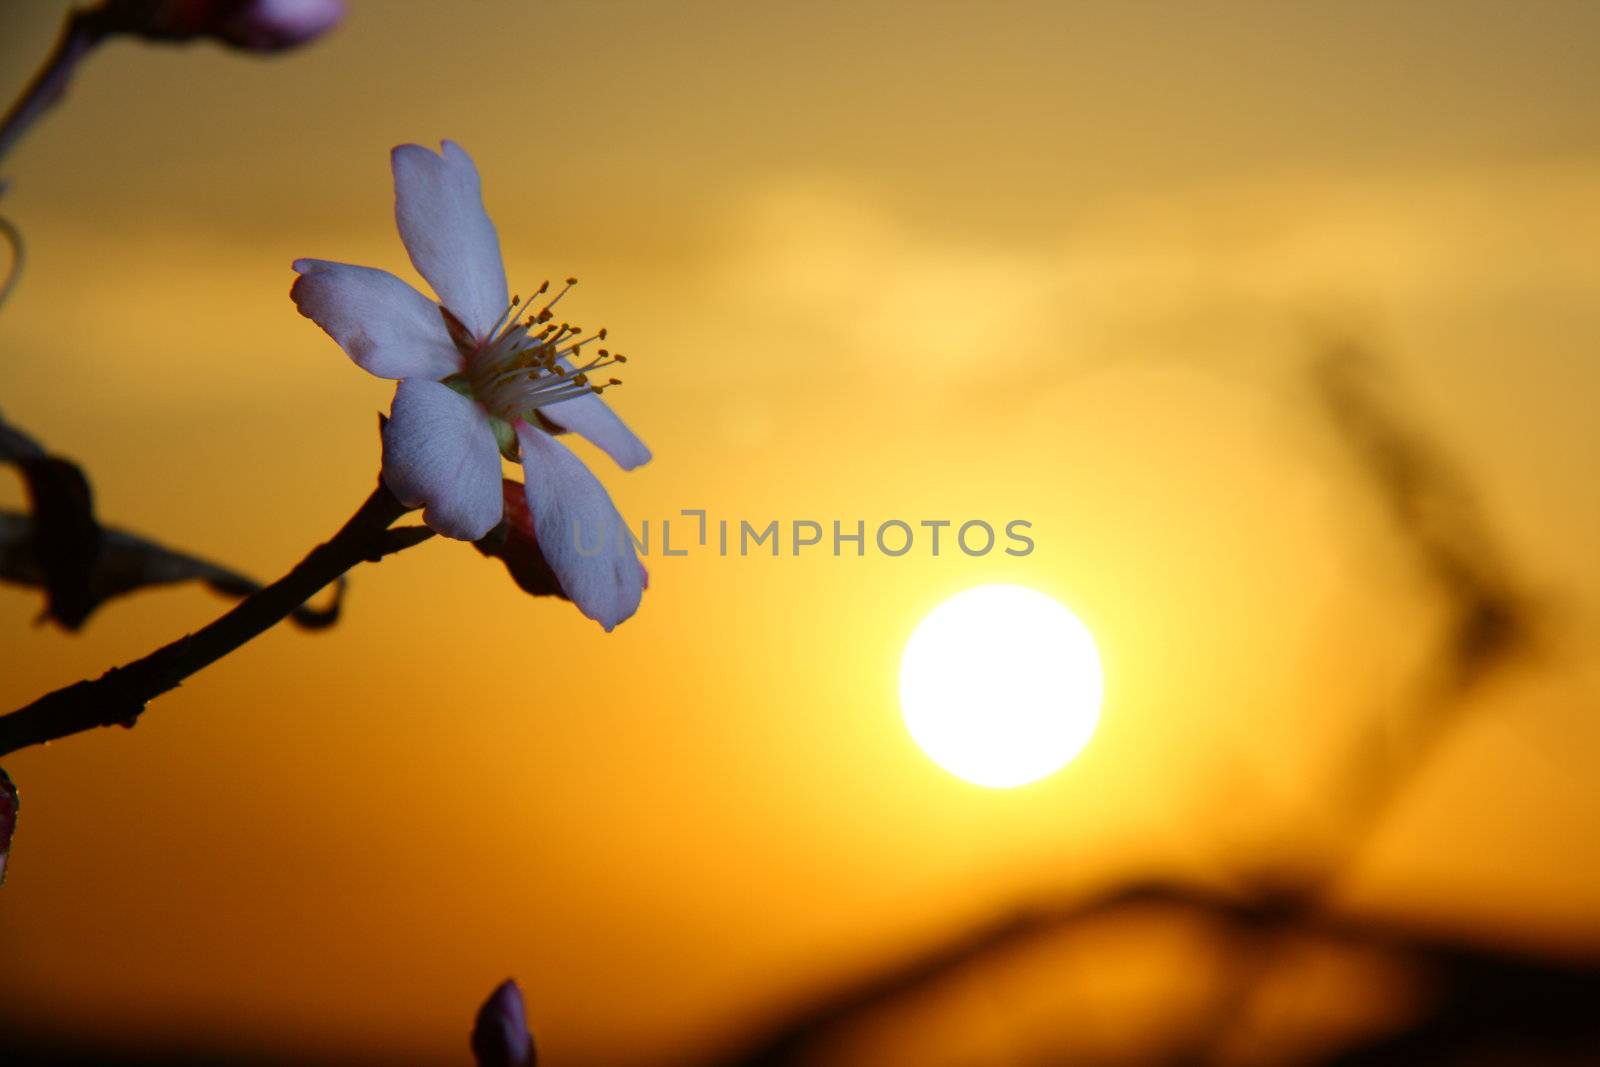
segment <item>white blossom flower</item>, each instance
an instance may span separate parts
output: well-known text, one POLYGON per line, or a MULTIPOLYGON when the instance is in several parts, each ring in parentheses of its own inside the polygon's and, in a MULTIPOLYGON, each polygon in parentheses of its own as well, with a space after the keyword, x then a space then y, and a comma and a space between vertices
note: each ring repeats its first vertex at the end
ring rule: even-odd
POLYGON ((315 259, 298 259, 291 295, 302 314, 316 322, 367 372, 399 382, 383 437, 383 480, 405 505, 424 508, 424 522, 446 537, 478 541, 502 519, 501 454, 522 460, 525 493, 539 544, 566 596, 608 631, 636 611, 644 584, 643 569, 609 495, 585 465, 550 431, 572 430, 601 448, 626 471, 651 459, 651 453, 597 394, 617 380, 600 381, 593 375, 626 360, 602 347, 606 331, 591 332, 555 319, 552 309, 576 279, 550 295, 548 282, 528 302, 509 297, 497 234, 483 207, 478 169, 464 150, 447 140, 439 154, 417 145, 402 145, 392 152, 398 228, 413 264, 439 297, 437 303, 387 271, 315 259))

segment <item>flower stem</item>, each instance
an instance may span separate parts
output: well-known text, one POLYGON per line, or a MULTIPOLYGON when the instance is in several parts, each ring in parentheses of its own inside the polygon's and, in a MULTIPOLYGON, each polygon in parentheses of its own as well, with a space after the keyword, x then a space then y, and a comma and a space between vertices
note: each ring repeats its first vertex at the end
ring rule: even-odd
POLYGON ((79 681, 0 717, 0 756, 103 726, 133 726, 149 701, 177 687, 188 678, 266 631, 361 561, 375 561, 427 539, 432 532, 420 527, 389 528, 408 510, 381 484, 330 540, 318 546, 284 576, 244 600, 210 624, 126 665, 115 667, 98 679, 79 681))
POLYGON ((78 63, 112 30, 99 6, 88 9, 75 9, 68 13, 55 46, 43 65, 0 122, 0 161, 4 158, 32 124, 62 98, 78 63))

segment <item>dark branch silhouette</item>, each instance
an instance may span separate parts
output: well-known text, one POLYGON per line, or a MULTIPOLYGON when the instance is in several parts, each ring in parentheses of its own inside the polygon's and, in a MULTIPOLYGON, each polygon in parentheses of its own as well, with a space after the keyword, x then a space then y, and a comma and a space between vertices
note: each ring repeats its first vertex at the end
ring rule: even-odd
MULTIPOLYGON (((44 617, 69 630, 77 630, 107 601, 147 587, 199 580, 216 593, 233 598, 249 597, 261 589, 260 583, 225 566, 173 549, 129 531, 102 526, 95 515, 92 490, 84 471, 71 460, 52 454, 26 433, 0 419, 0 462, 17 466, 27 491, 31 515, 0 509, 0 581, 44 590, 47 599, 44 617)), ((326 608, 298 607, 289 617, 304 629, 323 629, 337 621, 345 583, 339 579, 332 602, 326 608)))
POLYGON ((94 681, 82 681, 49 694, 0 718, 0 757, 24 747, 43 743, 102 726, 132 726, 149 701, 175 688, 193 674, 245 644, 297 610, 306 601, 360 562, 377 560, 432 537, 432 531, 422 527, 389 528, 408 510, 381 484, 332 539, 314 549, 284 577, 260 589, 214 622, 122 667, 114 668, 94 681))
POLYGON ((1393 530, 1443 612, 1434 653, 1396 711, 1371 716, 1335 774, 1334 788, 1344 795, 1332 807, 1346 818, 1348 855, 1330 857, 1333 863, 1347 867, 1397 797, 1423 770, 1470 709, 1469 696, 1493 675, 1536 647, 1534 600, 1523 591, 1491 533, 1470 482, 1420 430, 1407 424, 1386 393, 1375 358, 1349 342, 1328 347, 1312 365, 1311 379, 1317 395, 1367 485, 1387 511, 1393 530))

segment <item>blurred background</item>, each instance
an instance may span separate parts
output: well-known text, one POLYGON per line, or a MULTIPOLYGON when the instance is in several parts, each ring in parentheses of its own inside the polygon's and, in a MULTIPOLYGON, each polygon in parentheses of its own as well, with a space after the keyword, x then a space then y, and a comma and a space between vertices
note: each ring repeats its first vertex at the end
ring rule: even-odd
MULTIPOLYGON (((101 518, 271 579, 335 529, 371 489, 389 387, 357 370, 287 299, 291 259, 314 255, 412 273, 393 228, 388 148, 451 137, 476 156, 515 290, 572 273, 583 281, 562 307, 632 357, 616 403, 657 459, 626 476, 578 444, 634 522, 706 507, 714 518, 1032 520, 1031 556, 653 558, 643 610, 609 636, 563 603, 527 598, 470 547, 439 540, 354 574, 341 623, 319 634, 282 626, 156 703, 133 732, 107 729, 8 757, 24 806, 0 907, 0 1044, 30 1059, 461 1064, 473 1010, 501 977, 518 976, 550 1064, 1592 1063, 1600 918, 1599 724, 1600 438, 1593 427, 1600 331, 1600 9, 1589 3, 845 3, 351 0, 346 24, 308 49, 272 59, 114 41, 89 61, 65 102, 7 160, 4 211, 29 239, 28 273, 0 316, 0 412, 90 473, 101 518), (1034 786, 999 792, 962 783, 924 758, 900 725, 895 672, 906 636, 947 595, 990 580, 1032 585, 1071 606, 1097 637, 1108 681, 1099 733, 1073 765, 1034 786)), ((198 587, 151 592, 109 605, 75 636, 39 624, 36 592, 0 587, 0 699, 10 709, 204 624, 226 605, 198 587)), ((19 1, 0 12, 0 88, 18 90, 52 43, 65 4, 19 1)))

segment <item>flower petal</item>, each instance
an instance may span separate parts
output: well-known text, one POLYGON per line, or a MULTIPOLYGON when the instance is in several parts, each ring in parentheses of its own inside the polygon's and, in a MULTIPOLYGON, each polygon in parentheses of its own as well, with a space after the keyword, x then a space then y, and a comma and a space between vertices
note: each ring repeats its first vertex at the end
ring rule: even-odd
POLYGON ((500 521, 502 512, 500 455, 488 418, 475 403, 443 384, 418 377, 401 381, 396 390, 390 418, 383 430, 383 479, 390 490, 406 506, 425 507, 424 523, 444 536, 468 541, 480 539, 500 521))
POLYGON ((414 143, 396 147, 391 154, 396 193, 396 217, 399 231, 414 266, 426 278, 441 301, 481 341, 508 307, 509 298, 497 233, 482 204, 480 175, 469 155, 453 142, 445 141, 442 156, 414 143))
POLYGON ((604 451, 624 470, 630 470, 649 461, 652 457, 650 450, 599 395, 591 394, 542 407, 539 413, 561 428, 577 433, 604 451))
POLYGON ((378 377, 394 379, 411 377, 442 378, 461 370, 462 358, 448 333, 439 306, 401 279, 383 270, 314 259, 299 259, 292 266, 300 274, 289 292, 300 312, 323 328, 359 366, 378 377))
POLYGON ((630 535, 604 487, 570 449, 540 429, 519 422, 517 432, 523 455, 525 488, 539 546, 566 594, 586 616, 595 620, 609 631, 636 612, 643 592, 643 569, 636 555, 630 535))

